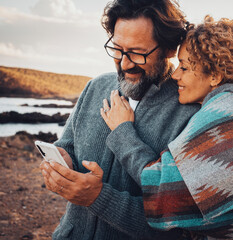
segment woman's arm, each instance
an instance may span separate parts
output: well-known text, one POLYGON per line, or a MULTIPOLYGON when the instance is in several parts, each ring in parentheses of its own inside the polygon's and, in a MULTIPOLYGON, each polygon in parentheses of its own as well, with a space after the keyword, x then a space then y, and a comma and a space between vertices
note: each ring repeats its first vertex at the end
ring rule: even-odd
POLYGON ((104 99, 103 103, 103 107, 101 110, 101 115, 108 126, 112 131, 107 138, 106 143, 108 147, 112 150, 119 161, 124 168, 136 182, 140 185, 141 179, 140 175, 144 166, 150 162, 155 160, 159 155, 155 153, 153 149, 142 141, 135 128, 134 127, 134 112, 130 106, 128 102, 124 97, 120 97, 117 90, 112 91, 110 99, 111 101, 111 109, 106 99, 104 99), (103 110, 107 110, 106 112, 103 110))
MULTIPOLYGON (((117 135, 122 137, 116 142, 112 143, 108 143, 108 146, 114 145, 114 153, 116 154, 122 165, 137 182, 142 185, 144 200, 144 204, 147 220, 153 228, 166 230, 178 227, 190 230, 200 231, 204 234, 209 231, 215 232, 218 226, 226 226, 226 221, 232 221, 233 215, 231 212, 226 213, 212 221, 206 221, 200 210, 197 206, 178 169, 174 160, 169 151, 162 154, 162 161, 156 162, 155 163, 156 155, 151 148, 145 151, 145 143, 141 142, 140 138, 137 134, 129 117, 131 114, 120 98, 115 92, 111 98, 111 110, 105 114, 102 109, 102 115, 105 121, 113 131, 118 125, 118 132, 120 129, 121 133, 117 135), (127 146, 127 142, 124 142, 124 137, 131 140, 129 141, 134 143, 127 146), (123 112, 126 113, 122 118, 123 112), (121 108, 123 110, 120 114, 121 108)), ((110 107, 105 101, 104 106, 105 110, 110 107)))
POLYGON ((157 162, 153 162, 147 165, 143 170, 141 176, 141 183, 143 194, 144 209, 147 220, 150 226, 156 229, 169 230, 173 228, 180 228, 195 232, 204 236, 208 236, 217 237, 217 236, 226 237, 231 228, 231 224, 233 221, 233 215, 232 211, 226 212, 213 219, 207 219, 203 214, 194 200, 182 177, 170 152, 171 151, 164 151, 161 156, 161 157, 157 162))

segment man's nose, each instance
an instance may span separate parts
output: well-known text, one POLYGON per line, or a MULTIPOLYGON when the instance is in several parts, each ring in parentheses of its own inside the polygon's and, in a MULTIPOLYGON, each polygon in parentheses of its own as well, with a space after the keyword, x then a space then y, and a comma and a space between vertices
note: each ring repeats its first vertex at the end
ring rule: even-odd
POLYGON ((128 57, 127 55, 123 55, 123 56, 120 63, 121 67, 121 68, 123 71, 126 70, 130 69, 134 67, 135 67, 135 63, 131 62, 128 57))
POLYGON ((180 79, 179 69, 178 68, 173 72, 172 76, 172 80, 173 79, 177 81, 181 80, 180 79))

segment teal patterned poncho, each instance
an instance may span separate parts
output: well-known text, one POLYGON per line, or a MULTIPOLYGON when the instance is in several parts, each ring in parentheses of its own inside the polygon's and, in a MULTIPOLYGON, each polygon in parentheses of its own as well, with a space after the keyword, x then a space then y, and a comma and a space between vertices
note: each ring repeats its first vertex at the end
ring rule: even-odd
POLYGON ((191 118, 187 126, 177 138, 168 145, 169 149, 163 152, 160 159, 147 165, 142 172, 141 177, 145 212, 148 222, 153 228, 167 230, 174 228, 182 228, 190 231, 194 239, 233 239, 233 84, 225 84, 217 90, 218 94, 212 93, 204 102, 201 109, 191 118))

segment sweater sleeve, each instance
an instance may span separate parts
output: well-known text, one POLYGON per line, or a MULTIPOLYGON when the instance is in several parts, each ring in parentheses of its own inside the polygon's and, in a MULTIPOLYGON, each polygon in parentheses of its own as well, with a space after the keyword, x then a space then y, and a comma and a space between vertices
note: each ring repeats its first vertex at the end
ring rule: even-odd
POLYGON ((124 122, 118 126, 115 130, 111 132, 107 138, 106 143, 110 149, 115 155, 120 162, 122 166, 126 169, 130 176, 140 185, 141 181, 141 173, 145 165, 159 158, 159 153, 156 153, 151 147, 144 143, 138 135, 134 127, 132 122, 124 122), (121 144, 115 144, 119 142, 121 144))
POLYGON ((60 147, 65 149, 72 159, 73 166, 76 171, 78 170, 78 162, 79 161, 75 160, 74 147, 74 131, 76 123, 75 119, 81 107, 83 100, 84 97, 90 85, 90 82, 88 82, 88 83, 83 91, 76 104, 74 108, 67 121, 62 134, 60 138, 54 143, 56 145, 54 146, 60 147))
POLYGON ((171 231, 166 231, 162 232, 157 230, 150 227, 147 222, 145 217, 142 197, 135 197, 131 196, 128 192, 120 192, 113 188, 108 183, 104 183, 102 190, 100 194, 96 200, 89 208, 89 210, 103 220, 107 222, 115 228, 137 239, 166 239, 176 239, 176 236, 181 236, 181 229, 174 229, 171 231))

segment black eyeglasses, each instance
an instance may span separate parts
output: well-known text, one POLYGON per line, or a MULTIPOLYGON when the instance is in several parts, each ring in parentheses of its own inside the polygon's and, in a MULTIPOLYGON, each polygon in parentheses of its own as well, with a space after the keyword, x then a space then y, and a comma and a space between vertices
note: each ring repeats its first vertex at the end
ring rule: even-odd
POLYGON ((107 45, 111 40, 114 37, 112 36, 105 44, 104 46, 108 55, 113 58, 119 60, 121 60, 123 57, 123 55, 126 55, 130 61, 136 64, 142 65, 146 64, 146 58, 157 49, 159 48, 159 45, 157 46, 148 53, 146 54, 137 53, 130 51, 126 51, 126 52, 120 49, 112 47, 107 45))

